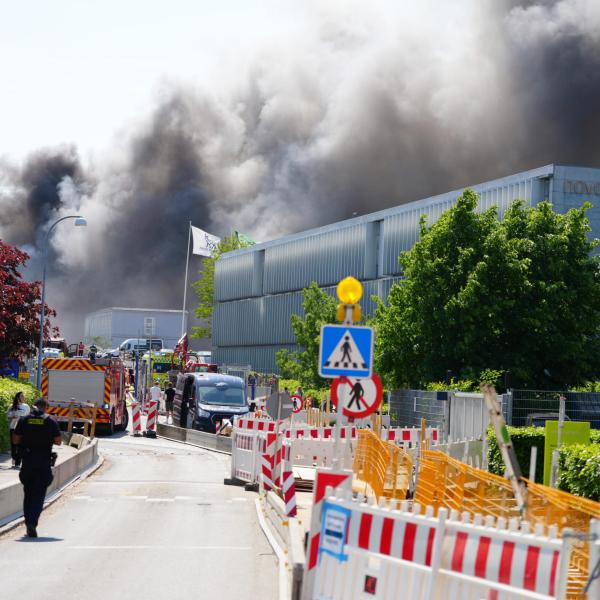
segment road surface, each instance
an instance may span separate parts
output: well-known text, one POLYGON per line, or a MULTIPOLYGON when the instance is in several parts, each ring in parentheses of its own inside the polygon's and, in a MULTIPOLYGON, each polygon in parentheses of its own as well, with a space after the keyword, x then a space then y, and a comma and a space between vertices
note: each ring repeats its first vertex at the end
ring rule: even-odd
POLYGON ((229 457, 161 439, 153 440, 121 434, 120 438, 100 438, 100 447, 106 462, 94 475, 65 493, 62 498, 42 513, 37 540, 25 539, 23 526, 0 537, 0 575, 1 597, 23 600, 55 600, 59 598, 81 598, 85 600, 162 599, 274 600, 278 597, 276 557, 259 527, 254 504, 254 495, 240 488, 224 486, 223 479, 228 473, 229 457))

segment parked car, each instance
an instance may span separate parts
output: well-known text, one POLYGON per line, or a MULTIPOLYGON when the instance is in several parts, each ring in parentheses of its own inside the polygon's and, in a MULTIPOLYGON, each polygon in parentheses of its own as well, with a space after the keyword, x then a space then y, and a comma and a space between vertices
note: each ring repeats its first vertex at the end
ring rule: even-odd
MULTIPOLYGON (((527 415, 526 424, 528 426, 545 426, 545 422, 548 420, 559 420, 559 413, 553 412, 548 412, 546 413, 532 413, 527 415)), ((565 414, 565 421, 569 421, 571 419, 565 414)))
POLYGON ((249 413, 249 406, 246 398, 244 381, 238 377, 214 373, 180 373, 177 377, 176 392, 174 402, 174 422, 180 426, 215 433, 217 421, 222 423, 226 420, 233 422, 233 417, 249 413))

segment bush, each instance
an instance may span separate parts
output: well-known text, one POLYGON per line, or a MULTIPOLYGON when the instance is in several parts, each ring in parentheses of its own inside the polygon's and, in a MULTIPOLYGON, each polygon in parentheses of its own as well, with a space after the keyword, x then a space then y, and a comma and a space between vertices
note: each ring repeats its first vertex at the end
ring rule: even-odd
POLYGON ((595 443, 588 445, 579 444, 561 448, 559 455, 559 470, 558 485, 559 489, 596 501, 600 501, 600 444, 595 443))
POLYGON ((25 396, 26 401, 30 406, 39 396, 39 392, 35 386, 27 382, 23 382, 12 378, 8 378, 0 377, 0 451, 7 450, 10 446, 8 422, 6 416, 6 412, 12 403, 15 394, 19 391, 23 391, 25 396))
MULTIPOLYGON (((536 482, 543 482, 545 430, 543 427, 513 427, 509 426, 508 429, 517 457, 523 476, 528 477, 529 475, 530 458, 531 448, 537 445, 536 474, 536 482)), ((490 427, 487 432, 488 448, 488 470, 493 473, 503 476, 505 471, 505 465, 496 438, 494 429, 490 427)))

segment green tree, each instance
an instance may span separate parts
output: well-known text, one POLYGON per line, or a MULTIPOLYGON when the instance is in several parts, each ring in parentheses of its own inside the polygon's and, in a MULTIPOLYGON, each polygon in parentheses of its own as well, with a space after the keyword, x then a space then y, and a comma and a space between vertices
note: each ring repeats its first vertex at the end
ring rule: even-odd
POLYGON ((296 337, 296 341, 302 350, 295 353, 284 348, 276 353, 276 362, 280 373, 283 378, 299 380, 303 386, 318 389, 325 388, 329 382, 318 375, 318 362, 321 325, 335 322, 335 316, 337 304, 335 299, 319 288, 316 282, 311 282, 308 288, 303 289, 303 307, 304 317, 295 314, 291 316, 292 329, 296 337))
POLYGON ((547 201, 531 209, 519 201, 514 202, 500 222, 494 208, 477 213, 477 194, 466 189, 455 205, 430 227, 422 220, 419 241, 399 258, 405 279, 392 287, 386 305, 380 300, 373 319, 377 330, 375 361, 390 386, 421 385, 444 379, 447 371, 461 379, 489 379, 490 369, 496 372, 510 371, 513 385, 546 388, 580 383, 597 373, 600 324, 600 280, 598 274, 598 258, 591 253, 596 243, 588 240, 589 224, 585 214, 589 204, 560 216, 547 201))
POLYGON ((198 338, 210 338, 212 335, 212 318, 214 306, 214 284, 215 266, 217 261, 222 254, 245 247, 249 246, 254 243, 247 238, 241 239, 236 233, 222 238, 213 251, 211 256, 204 259, 202 269, 199 271, 200 279, 193 283, 192 286, 198 298, 199 302, 198 306, 195 312, 196 316, 204 321, 205 325, 192 327, 192 332, 191 337, 198 338))

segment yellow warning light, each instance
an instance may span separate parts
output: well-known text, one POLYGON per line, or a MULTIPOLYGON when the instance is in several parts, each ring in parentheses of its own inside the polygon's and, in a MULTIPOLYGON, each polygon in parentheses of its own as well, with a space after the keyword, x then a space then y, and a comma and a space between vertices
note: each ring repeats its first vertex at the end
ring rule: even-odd
POLYGON ((362 298, 362 286, 360 282, 353 277, 347 277, 339 282, 337 288, 337 295, 341 302, 345 304, 355 304, 362 298))

